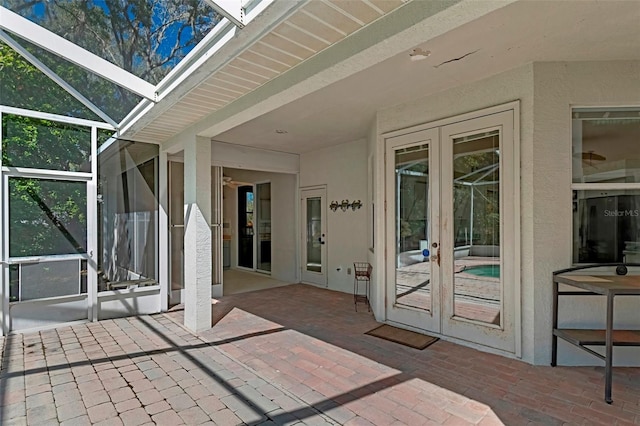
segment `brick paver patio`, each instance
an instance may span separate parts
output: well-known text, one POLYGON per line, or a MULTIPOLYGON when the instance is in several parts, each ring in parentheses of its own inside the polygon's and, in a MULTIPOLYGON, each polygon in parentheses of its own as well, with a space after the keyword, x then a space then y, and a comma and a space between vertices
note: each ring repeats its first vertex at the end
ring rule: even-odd
POLYGON ((615 425, 640 424, 640 368, 614 368, 613 405, 603 403, 603 369, 599 367, 555 367, 535 366, 442 341, 420 351, 363 334, 377 324, 366 310, 354 311, 352 296, 303 285, 295 285, 225 297, 214 304, 214 327, 196 337, 180 326, 182 312, 178 309, 166 314, 103 321, 28 334, 18 334, 2 339, 2 363, 0 375, 0 425, 25 424, 104 425, 177 424, 286 424, 409 425, 432 424, 460 425, 591 424, 615 425))

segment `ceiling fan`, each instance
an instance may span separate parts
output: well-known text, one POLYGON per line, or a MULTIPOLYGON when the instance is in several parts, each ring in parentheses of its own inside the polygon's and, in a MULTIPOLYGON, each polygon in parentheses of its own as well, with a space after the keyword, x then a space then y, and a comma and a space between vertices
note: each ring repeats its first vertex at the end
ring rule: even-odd
POLYGON ((254 184, 247 182, 237 181, 232 178, 228 176, 223 176, 223 186, 227 186, 230 188, 236 188, 239 186, 251 186, 254 184))
POLYGON ((589 151, 583 152, 575 154, 575 157, 578 157, 582 159, 583 164, 597 168, 594 163, 605 161, 606 157, 600 154, 595 153, 592 149, 589 151))

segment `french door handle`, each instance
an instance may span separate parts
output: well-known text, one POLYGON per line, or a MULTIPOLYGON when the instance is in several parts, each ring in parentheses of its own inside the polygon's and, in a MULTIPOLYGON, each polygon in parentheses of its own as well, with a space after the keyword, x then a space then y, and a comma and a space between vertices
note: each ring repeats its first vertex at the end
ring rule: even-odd
POLYGON ((319 237, 318 239, 319 243, 324 245, 325 243, 326 242, 322 240, 322 237, 319 237))
POLYGON ((436 254, 431 256, 430 260, 433 261, 437 262, 437 265, 440 266, 440 249, 439 247, 436 253, 436 254))

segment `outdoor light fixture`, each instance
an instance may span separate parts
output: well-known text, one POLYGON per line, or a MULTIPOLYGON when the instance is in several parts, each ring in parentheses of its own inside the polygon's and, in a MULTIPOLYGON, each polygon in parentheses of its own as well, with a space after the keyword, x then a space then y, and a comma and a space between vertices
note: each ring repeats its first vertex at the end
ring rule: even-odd
POLYGON ((349 207, 349 203, 348 199, 343 199, 340 205, 340 209, 341 208, 343 212, 347 210, 349 207))
POLYGON ((351 205, 352 210, 355 211, 356 209, 360 209, 362 206, 361 200, 357 200, 352 202, 351 205))
POLYGON ((415 61, 417 61, 425 59, 432 54, 429 50, 424 50, 420 48, 415 48, 409 53, 410 59, 410 60, 415 61))
POLYGON ((335 212, 339 206, 339 203, 336 201, 332 201, 329 207, 330 207, 331 210, 335 212))

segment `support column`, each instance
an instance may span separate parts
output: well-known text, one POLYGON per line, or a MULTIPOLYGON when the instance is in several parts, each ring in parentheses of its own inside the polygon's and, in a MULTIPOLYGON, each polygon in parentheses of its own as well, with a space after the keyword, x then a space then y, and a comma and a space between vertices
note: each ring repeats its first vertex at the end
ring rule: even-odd
POLYGON ((184 146, 184 268, 185 300, 184 325, 192 331, 198 332, 208 329, 212 326, 211 311, 212 254, 211 209, 211 141, 206 138, 197 137, 193 140, 187 141, 184 146))

